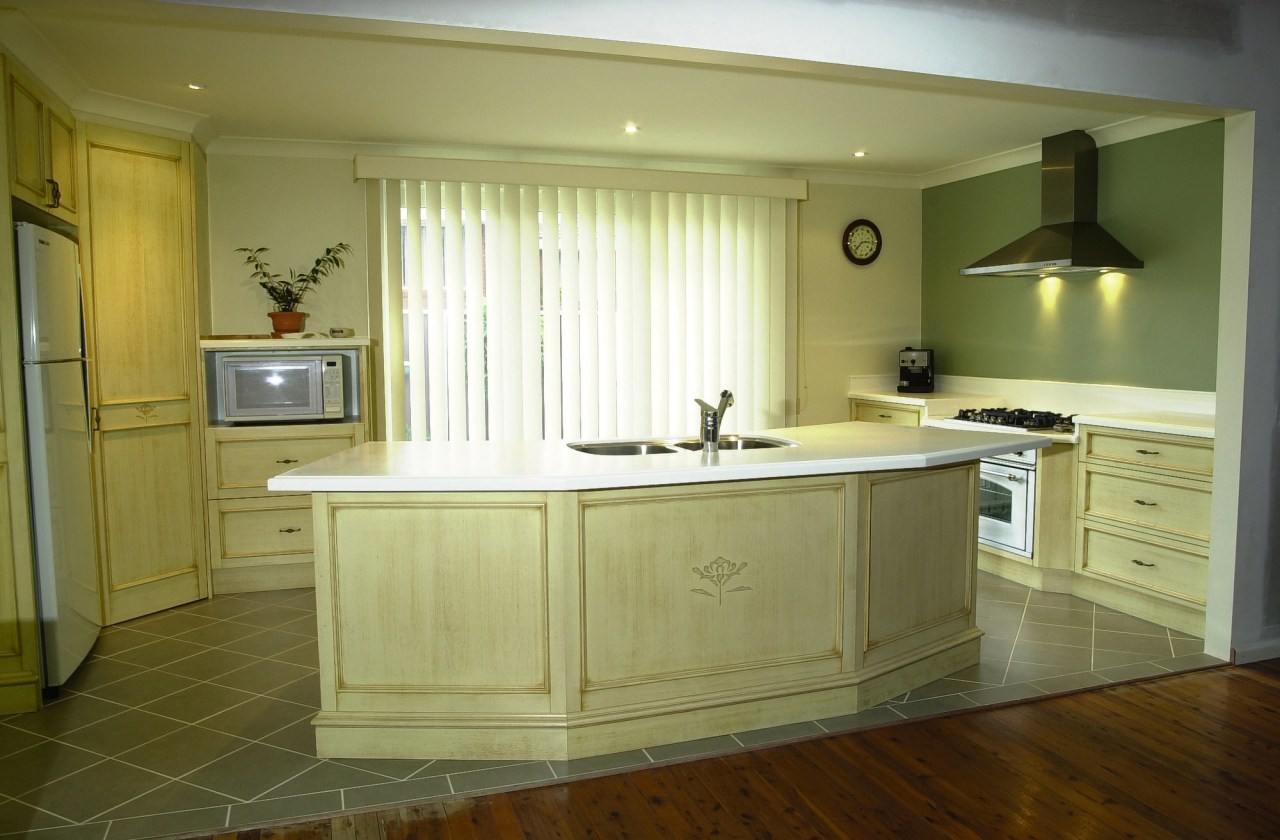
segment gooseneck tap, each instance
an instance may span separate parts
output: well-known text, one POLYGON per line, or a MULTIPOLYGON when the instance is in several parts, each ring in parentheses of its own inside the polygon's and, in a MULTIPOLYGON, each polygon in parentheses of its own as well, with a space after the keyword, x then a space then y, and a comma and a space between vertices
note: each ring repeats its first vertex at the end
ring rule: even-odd
POLYGON ((718 452, 720 437, 720 430, 725 410, 734 404, 733 395, 729 390, 723 390, 720 394, 720 400, 718 406, 712 406, 703 400, 694 398, 701 410, 699 427, 701 447, 704 453, 713 452, 718 452))

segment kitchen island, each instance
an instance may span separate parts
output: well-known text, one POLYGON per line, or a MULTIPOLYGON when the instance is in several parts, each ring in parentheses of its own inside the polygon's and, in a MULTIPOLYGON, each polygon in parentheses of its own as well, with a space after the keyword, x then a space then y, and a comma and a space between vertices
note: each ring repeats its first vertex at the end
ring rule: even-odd
POLYGON ((315 722, 319 756, 377 758, 570 759, 859 711, 978 662, 980 633, 974 622, 978 459, 1028 446, 1027 437, 853 422, 761 432, 790 445, 756 449, 613 456, 577 452, 563 443, 368 443, 271 479, 269 489, 312 492, 322 704, 315 722))

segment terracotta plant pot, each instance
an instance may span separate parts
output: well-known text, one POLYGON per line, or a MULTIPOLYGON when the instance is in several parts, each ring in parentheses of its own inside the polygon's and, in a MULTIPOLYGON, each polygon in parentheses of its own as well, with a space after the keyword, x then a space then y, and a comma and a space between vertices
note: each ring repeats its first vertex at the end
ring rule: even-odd
POLYGON ((273 325, 272 337, 279 338, 284 334, 302 332, 308 313, 297 311, 271 311, 267 313, 271 320, 273 325))

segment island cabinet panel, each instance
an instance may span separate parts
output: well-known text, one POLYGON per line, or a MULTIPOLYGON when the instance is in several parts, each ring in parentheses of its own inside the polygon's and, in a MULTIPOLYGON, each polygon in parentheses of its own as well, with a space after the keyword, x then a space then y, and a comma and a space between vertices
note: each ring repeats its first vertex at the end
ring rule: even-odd
POLYGON ((332 601, 334 626, 321 642, 332 646, 333 687, 337 709, 379 710, 411 707, 424 710, 457 708, 460 702, 471 710, 547 712, 549 708, 547 506, 541 498, 505 498, 450 501, 403 498, 372 503, 342 502, 328 509, 330 536, 322 586, 332 601))
POLYGON ((715 485, 582 495, 580 514, 584 708, 681 696, 837 673, 842 667, 846 576, 852 560, 845 543, 846 483, 827 479, 720 486, 715 485))
POLYGON ((854 713, 980 661, 972 611, 976 553, 976 461, 955 467, 568 491, 312 492, 322 708, 314 720, 319 756, 359 758, 572 759, 854 713))
POLYGON ((950 639, 973 628, 976 557, 976 508, 978 467, 972 463, 949 468, 872 475, 864 478, 859 549, 863 579, 860 589, 863 624, 864 664, 884 662, 926 643, 950 639))

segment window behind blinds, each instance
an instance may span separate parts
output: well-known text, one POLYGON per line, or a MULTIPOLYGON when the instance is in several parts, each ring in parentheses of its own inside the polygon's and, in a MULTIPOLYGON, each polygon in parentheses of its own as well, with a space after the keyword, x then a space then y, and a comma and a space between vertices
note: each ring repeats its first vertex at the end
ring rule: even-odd
POLYGON ((418 440, 531 440, 696 433, 696 396, 712 401, 722 389, 733 390, 736 402, 726 428, 755 429, 783 426, 785 418, 786 260, 788 199, 627 190, 446 181, 382 180, 386 336, 394 368, 403 368, 403 387, 390 382, 392 435, 418 440), (402 302, 399 324, 393 316, 395 300, 402 302))

